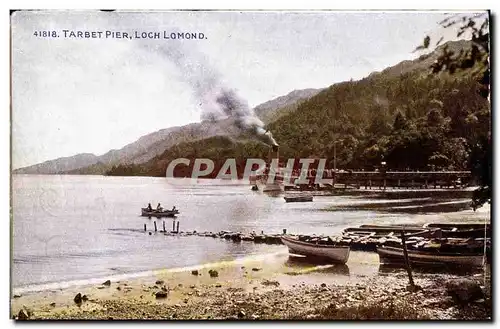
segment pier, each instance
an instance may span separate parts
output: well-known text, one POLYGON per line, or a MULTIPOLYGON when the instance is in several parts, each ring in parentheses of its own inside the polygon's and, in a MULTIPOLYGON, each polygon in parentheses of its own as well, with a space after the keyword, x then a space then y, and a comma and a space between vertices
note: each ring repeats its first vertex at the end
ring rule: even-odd
MULTIPOLYGON (((396 189, 406 189, 410 188, 415 189, 459 188, 469 186, 473 184, 473 179, 470 171, 378 171, 342 171, 334 172, 331 170, 324 170, 323 179, 332 179, 335 187, 339 186, 344 188, 353 187, 360 189, 385 189, 389 188, 396 189)), ((308 183, 302 184, 295 184, 299 176, 294 174, 290 180, 291 184, 302 188, 306 186, 315 185, 316 175, 316 171, 313 169, 308 171, 307 178, 308 183)))

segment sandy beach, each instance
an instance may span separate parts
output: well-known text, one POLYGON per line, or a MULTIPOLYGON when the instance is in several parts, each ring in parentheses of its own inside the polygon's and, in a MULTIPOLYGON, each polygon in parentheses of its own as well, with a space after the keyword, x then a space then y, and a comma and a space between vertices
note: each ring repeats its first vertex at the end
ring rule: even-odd
MULTIPOLYGON (((274 319, 486 319, 491 318, 491 302, 489 297, 463 306, 458 306, 446 292, 445 281, 459 279, 457 275, 414 272, 415 283, 423 289, 414 292, 408 291, 408 276, 402 269, 350 271, 347 265, 313 264, 283 252, 271 255, 209 264, 182 270, 155 271, 155 275, 127 280, 105 282, 97 285, 76 286, 67 288, 14 295, 11 301, 11 314, 13 318, 34 320, 93 319, 115 320, 130 319, 205 319, 210 320, 235 319, 259 320, 274 319)), ((483 275, 479 274, 465 276, 482 284, 483 275)))

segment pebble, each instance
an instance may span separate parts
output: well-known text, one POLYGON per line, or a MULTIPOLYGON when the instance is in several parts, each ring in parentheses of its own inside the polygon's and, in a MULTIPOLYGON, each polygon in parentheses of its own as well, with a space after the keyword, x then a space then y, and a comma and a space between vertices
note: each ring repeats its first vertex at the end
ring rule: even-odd
POLYGON ((168 296, 167 292, 163 291, 159 291, 155 293, 155 296, 158 300, 158 298, 166 298, 168 296))
POLYGON ((29 317, 28 312, 23 309, 21 309, 18 314, 17 319, 20 320, 28 320, 29 317))
POLYGON ((74 302, 77 304, 81 304, 82 302, 82 297, 81 293, 77 293, 79 294, 76 294, 74 298, 74 302))

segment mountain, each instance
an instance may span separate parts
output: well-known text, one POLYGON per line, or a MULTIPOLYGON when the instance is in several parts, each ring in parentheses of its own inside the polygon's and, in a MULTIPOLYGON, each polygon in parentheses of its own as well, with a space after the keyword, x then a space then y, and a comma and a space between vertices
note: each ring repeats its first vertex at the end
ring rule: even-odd
MULTIPOLYGON (((384 161, 390 169, 403 170, 410 168, 416 170, 460 170, 469 169, 469 155, 481 139, 487 138, 491 124, 491 113, 489 101, 481 95, 477 67, 460 69, 453 74, 445 72, 430 74, 430 66, 439 56, 444 46, 459 51, 469 46, 469 42, 451 42, 426 55, 411 61, 405 61, 360 80, 337 83, 300 102, 294 111, 281 115, 267 125, 280 146, 280 159, 284 162, 290 158, 326 158, 328 166, 332 166, 334 155, 338 168, 347 168, 372 170, 384 161)), ((120 166, 108 171, 108 175, 139 175, 164 176, 168 163, 176 157, 213 159, 217 170, 227 158, 236 158, 238 169, 242 168, 246 157, 267 158, 268 147, 255 142, 241 142, 218 136, 195 141, 185 141, 167 149, 161 154, 138 166, 120 166)), ((178 175, 183 176, 191 174, 192 164, 188 167, 180 167, 178 175)))
POLYGON ((470 49, 472 44, 470 41, 462 40, 458 41, 448 42, 438 47, 433 51, 429 53, 425 53, 420 56, 415 60, 407 60, 403 61, 380 72, 375 72, 371 73, 369 77, 373 78, 379 75, 382 75, 386 77, 396 77, 415 71, 428 71, 431 66, 438 58, 442 53, 445 48, 449 51, 451 51, 457 55, 460 51, 465 51, 470 49))
MULTIPOLYGON (((236 136, 240 133, 232 123, 230 119, 226 119, 217 122, 207 121, 163 129, 146 135, 118 150, 111 150, 100 156, 85 154, 78 154, 74 156, 49 161, 45 163, 14 170, 13 173, 26 174, 103 174, 115 165, 138 164, 144 163, 161 154, 168 148, 180 143, 194 141, 215 136, 236 136)), ((266 124, 278 118, 281 111, 287 113, 294 109, 295 103, 306 100, 320 90, 318 89, 307 89, 305 90, 295 90, 288 94, 259 105, 255 108, 256 113, 266 124)))
POLYGON ((74 156, 58 158, 58 159, 46 161, 42 163, 18 169, 12 171, 17 174, 51 174, 63 171, 72 170, 92 165, 98 161, 99 157, 93 154, 87 153, 82 153, 74 156))
POLYGON ((301 90, 295 90, 284 96, 279 97, 261 104, 254 108, 255 113, 260 119, 266 123, 269 123, 276 120, 280 117, 293 111, 297 108, 299 104, 315 95, 319 93, 323 89, 305 89, 301 90))

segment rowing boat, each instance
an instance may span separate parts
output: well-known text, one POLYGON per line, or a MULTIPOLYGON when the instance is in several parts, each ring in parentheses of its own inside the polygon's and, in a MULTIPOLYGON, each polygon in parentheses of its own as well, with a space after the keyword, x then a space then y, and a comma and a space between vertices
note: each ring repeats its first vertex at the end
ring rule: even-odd
POLYGON ((157 210, 150 211, 149 212, 147 208, 141 208, 141 216, 148 217, 158 217, 156 218, 165 217, 176 217, 174 216, 180 213, 178 210, 171 210, 155 211, 157 210))
MULTIPOLYGON (((483 255, 476 253, 459 253, 432 251, 426 251, 414 250, 408 249, 408 258, 411 264, 424 265, 434 264, 435 265, 448 265, 477 267, 481 267, 483 264, 483 255)), ((381 246, 377 247, 380 263, 387 264, 404 264, 404 252, 402 247, 381 246)))
POLYGON ((314 257, 327 259, 336 263, 345 264, 349 258, 350 246, 338 245, 320 244, 301 241, 300 242, 298 238, 286 235, 281 237, 281 241, 288 247, 290 254, 314 257))
POLYGON ((313 200, 313 196, 285 196, 284 198, 287 203, 292 202, 312 202, 313 200))

